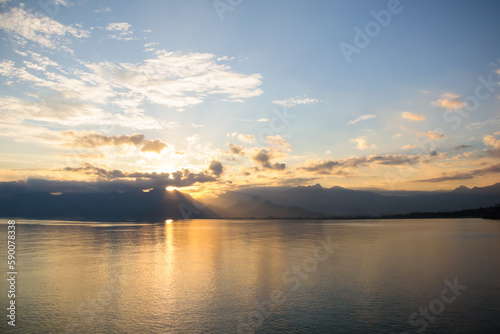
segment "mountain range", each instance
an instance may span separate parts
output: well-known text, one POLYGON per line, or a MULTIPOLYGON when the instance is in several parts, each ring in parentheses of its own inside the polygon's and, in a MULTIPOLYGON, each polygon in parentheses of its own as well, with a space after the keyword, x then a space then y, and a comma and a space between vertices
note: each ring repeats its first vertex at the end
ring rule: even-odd
POLYGON ((167 191, 163 189, 153 189, 148 192, 140 190, 134 191, 103 193, 72 193, 54 194, 38 192, 16 194, 6 198, 0 199, 0 217, 39 219, 82 220, 105 221, 155 221, 168 219, 213 218, 219 217, 213 211, 194 200, 190 195, 177 191, 167 191))
POLYGON ((323 216, 376 216, 400 214, 415 212, 432 212, 455 211, 493 206, 500 203, 500 183, 491 186, 470 188, 462 186, 452 191, 444 192, 407 192, 402 195, 398 192, 393 193, 386 191, 382 194, 373 191, 359 190, 352 190, 340 187, 323 188, 320 184, 310 186, 264 188, 252 188, 240 191, 227 192, 210 202, 214 205, 227 208, 215 210, 220 215, 228 217, 260 217, 260 212, 249 213, 249 207, 258 208, 257 202, 266 203, 266 214, 271 212, 271 204, 276 206, 275 213, 267 216, 286 217, 279 213, 284 210, 284 206, 294 210, 303 209, 298 216, 306 217, 323 216))
POLYGON ((207 206, 200 203, 187 194, 176 190, 154 189, 149 191, 131 190, 122 192, 96 193, 52 193, 40 192, 6 193, 0 194, 0 217, 38 219, 84 220, 107 221, 155 221, 169 219, 244 218, 310 218, 333 217, 375 217, 422 212, 443 212, 467 210, 483 207, 491 207, 500 203, 500 182, 491 186, 469 188, 462 186, 452 191, 434 192, 402 192, 355 190, 338 187, 325 188, 318 184, 310 186, 249 188, 243 190, 227 192, 211 200, 207 206))

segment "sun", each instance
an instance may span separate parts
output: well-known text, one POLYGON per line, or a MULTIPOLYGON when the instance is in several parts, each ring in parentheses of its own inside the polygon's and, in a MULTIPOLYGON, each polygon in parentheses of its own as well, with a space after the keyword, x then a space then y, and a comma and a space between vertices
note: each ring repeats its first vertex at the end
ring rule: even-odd
POLYGON ((173 190, 177 190, 177 188, 172 186, 168 186, 167 188, 166 186, 166 190, 170 192, 175 191, 173 190))

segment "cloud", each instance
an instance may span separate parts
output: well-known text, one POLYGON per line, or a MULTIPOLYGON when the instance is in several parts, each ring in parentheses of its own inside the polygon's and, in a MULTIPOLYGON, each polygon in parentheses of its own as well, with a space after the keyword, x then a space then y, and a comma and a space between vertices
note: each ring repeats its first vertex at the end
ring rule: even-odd
POLYGON ((439 108, 453 110, 462 108, 462 107, 466 106, 466 103, 458 100, 461 96, 450 93, 446 93, 441 96, 441 98, 437 100, 432 102, 431 105, 441 107, 439 108))
POLYGON ((284 163, 272 163, 271 161, 273 158, 273 154, 267 150, 265 149, 256 149, 250 159, 265 169, 282 170, 283 170, 287 167, 284 163))
POLYGON ((266 122, 270 120, 267 118, 261 118, 256 121, 258 122, 266 122))
POLYGON ((95 132, 82 132, 66 131, 62 134, 72 140, 67 145, 74 147, 85 147, 89 148, 105 146, 113 146, 130 145, 137 146, 142 144, 145 140, 145 136, 142 134, 125 135, 113 136, 108 136, 95 132))
POLYGON ((124 32, 128 32, 131 26, 129 23, 124 22, 121 22, 117 23, 109 23, 105 28, 105 30, 109 31, 124 32))
POLYGON ((418 145, 414 144, 415 145, 406 145, 402 147, 403 150, 410 149, 414 149, 418 148, 418 145))
POLYGON ((128 177, 128 175, 122 171, 118 170, 105 170, 107 169, 97 167, 89 163, 84 163, 77 167, 64 167, 61 171, 78 173, 81 174, 92 175, 109 180, 128 177))
POLYGON ((426 120, 426 117, 422 115, 414 114, 410 112, 403 112, 402 114, 402 118, 414 121, 422 121, 426 120))
POLYGON ((254 135, 248 134, 240 134, 236 132, 232 132, 234 133, 228 134, 229 137, 236 138, 241 142, 246 143, 251 143, 255 142, 256 139, 254 135))
POLYGON ((436 140, 441 139, 445 137, 445 135, 440 133, 436 131, 433 131, 429 130, 428 132, 424 133, 419 133, 418 136, 421 137, 427 136, 428 138, 432 140, 436 140))
POLYGON ((102 62, 95 64, 87 64, 87 67, 103 86, 125 91, 121 95, 139 100, 141 102, 147 102, 174 108, 183 108, 201 103, 211 95, 221 96, 223 101, 234 102, 242 102, 247 98, 262 95, 262 90, 258 88, 261 83, 261 74, 246 75, 234 72, 228 65, 217 63, 215 55, 207 53, 195 53, 183 54, 179 52, 170 52, 161 50, 156 52, 156 58, 146 59, 143 63, 135 64, 102 62))
POLYGON ((291 151, 291 144, 285 141, 286 140, 279 135, 274 135, 276 136, 267 136, 266 138, 272 150, 279 151, 291 151))
POLYGON ((122 146, 127 145, 141 147, 141 152, 151 152, 159 154, 169 145, 159 139, 153 140, 146 140, 144 134, 109 136, 91 131, 83 131, 79 132, 71 131, 65 131, 61 133, 66 139, 66 146, 74 147, 95 148, 106 146, 122 146))
POLYGON ((467 129, 478 129, 488 125, 493 125, 498 126, 499 123, 500 125, 500 116, 497 116, 492 119, 482 122, 477 122, 471 123, 466 126, 467 129))
POLYGON ((392 139, 396 139, 402 137, 402 134, 397 134, 393 136, 392 139))
POLYGON ((129 172, 118 170, 111 170, 104 168, 95 166, 89 163, 83 163, 78 167, 66 167, 57 171, 74 173, 96 177, 97 181, 102 180, 111 181, 120 179, 124 179, 128 181, 135 181, 142 184, 140 187, 141 189, 162 187, 170 185, 179 187, 190 186, 196 183, 212 182, 217 180, 223 171, 223 167, 221 163, 216 161, 212 161, 209 166, 208 170, 203 170, 197 173, 192 172, 186 168, 172 173, 140 172, 129 172), (143 186, 148 185, 148 187, 143 186))
POLYGON ((453 148, 456 151, 464 150, 470 148, 474 147, 470 145, 458 145, 453 148))
POLYGON ((143 146, 141 147, 141 151, 144 152, 153 152, 159 154, 166 148, 168 147, 168 145, 159 139, 155 139, 157 140, 149 140, 145 141, 143 146))
POLYGON ((119 22, 115 23, 109 23, 104 29, 107 31, 112 32, 112 34, 108 34, 108 38, 112 38, 113 39, 126 41, 133 40, 134 38, 130 36, 134 33, 131 29, 130 31, 131 26, 129 23, 125 22, 119 22))
POLYGON ((320 102, 319 100, 311 98, 308 98, 306 94, 302 96, 298 96, 283 100, 275 100, 271 102, 274 104, 279 105, 285 107, 292 107, 297 105, 301 105, 312 104, 320 102))
POLYGON ((194 173, 187 169, 183 169, 172 173, 127 172, 119 170, 110 170, 92 165, 88 163, 84 163, 77 167, 67 167, 57 171, 61 172, 74 173, 89 177, 94 177, 93 181, 65 181, 30 178, 23 180, 7 182, 0 182, 0 196, 11 195, 22 193, 38 192, 53 193, 59 192, 64 193, 82 193, 124 191, 141 191, 142 189, 157 188, 164 188, 168 186, 181 187, 186 187, 198 184, 219 181, 219 175, 213 173, 218 171, 216 165, 212 171, 203 171, 194 173))
POLYGON ((488 146, 492 146, 493 148, 497 150, 497 149, 500 150, 500 140, 497 140, 494 136, 490 135, 488 135, 483 138, 483 140, 484 144, 488 146))
POLYGON ((208 168, 211 173, 217 176, 220 176, 223 172, 224 169, 222 163, 219 161, 214 160, 212 161, 211 161, 209 166, 208 168))
POLYGON ((0 28, 6 32, 15 34, 19 38, 33 42, 50 49, 58 49, 73 52, 66 46, 71 43, 71 38, 85 38, 90 36, 90 32, 78 25, 72 26, 66 26, 46 16, 41 16, 35 15, 29 10, 24 10, 24 4, 20 4, 19 7, 10 8, 10 10, 0 13, 0 28))
POLYGON ((105 111, 91 103, 82 102, 64 98, 59 95, 38 96, 33 94, 30 99, 25 100, 10 96, 0 97, 0 113, 3 117, 4 123, 15 123, 19 124, 34 121, 38 122, 38 126, 44 126, 43 123, 49 123, 66 126, 99 125, 117 125, 125 127, 140 129, 159 129, 163 127, 162 122, 152 117, 147 116, 140 113, 113 113, 105 111))
POLYGON ((96 63, 83 63, 84 67, 62 69, 48 58, 33 52, 20 52, 26 56, 30 55, 33 61, 43 72, 16 65, 13 61, 0 61, 0 75, 23 84, 26 97, 21 98, 5 96, 0 98, 1 111, 11 121, 19 124, 30 120, 54 123, 58 125, 70 126, 93 125, 115 125, 138 129, 161 129, 169 124, 147 115, 142 107, 146 104, 151 103, 179 109, 201 103, 212 95, 227 101, 240 102, 249 97, 260 95, 262 91, 258 88, 261 83, 260 74, 246 75, 233 72, 229 66, 216 63, 212 54, 186 54, 161 51, 154 57, 137 64, 104 62, 96 63))
POLYGON ((242 147, 238 145, 234 145, 230 143, 228 144, 230 151, 229 149, 229 153, 233 155, 244 156, 245 154, 244 150, 243 152, 243 147, 242 147))
POLYGON ((104 7, 103 6, 99 7, 99 9, 94 10, 94 13, 108 13, 112 12, 111 8, 108 6, 104 7))
POLYGON ((353 142, 357 143, 356 149, 362 150, 376 148, 376 147, 374 144, 370 145, 369 146, 366 139, 367 138, 363 136, 358 138, 352 139, 349 141, 353 142))
POLYGON ((364 115, 360 116, 354 120, 349 121, 348 124, 349 125, 353 125, 361 121, 362 121, 374 118, 376 117, 376 115, 368 114, 366 115, 364 115))
POLYGON ((468 171, 460 171, 462 172, 457 171, 452 173, 443 173, 441 177, 419 180, 414 181, 412 182, 429 183, 436 183, 449 181, 464 180, 472 179, 479 176, 483 176, 491 174, 496 174, 500 173, 500 164, 495 164, 487 167, 481 168, 468 171))
POLYGON ((156 51, 155 46, 156 46, 160 44, 156 42, 149 42, 151 43, 147 43, 144 45, 146 53, 147 52, 152 52, 156 51))
POLYGON ((417 155, 373 155, 369 156, 350 158, 335 160, 314 161, 310 161, 303 166, 298 169, 317 174, 338 175, 345 175, 350 173, 350 169, 364 167, 368 167, 377 165, 388 166, 393 166, 414 165, 420 163, 421 157, 417 155))

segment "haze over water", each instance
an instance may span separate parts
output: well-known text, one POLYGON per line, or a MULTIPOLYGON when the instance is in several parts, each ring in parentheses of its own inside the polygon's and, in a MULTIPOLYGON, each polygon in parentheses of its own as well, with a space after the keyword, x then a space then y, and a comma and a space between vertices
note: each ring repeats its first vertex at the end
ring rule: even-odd
MULTIPOLYGON (((4 320, 0 324, 2 333, 235 333, 239 332, 276 333, 415 333, 426 324, 425 333, 498 333, 500 322, 497 317, 500 311, 500 224, 496 221, 476 219, 443 220, 289 221, 270 221, 193 220, 153 224, 120 224, 42 221, 17 221, 18 286, 16 327, 14 331, 4 320), (409 322, 410 315, 430 308, 439 311, 438 315, 428 314, 428 320, 418 314, 412 319, 420 322, 412 326, 409 322), (446 303, 440 301, 446 282, 461 286, 454 294, 449 288, 445 293, 446 303), (331 251, 321 245, 330 242, 331 251)), ((6 285, 1 285, 2 306, 7 298, 6 285)), ((5 234, 1 234, 2 244, 6 244, 5 234)), ((2 252, 0 260, 6 261, 2 252)))

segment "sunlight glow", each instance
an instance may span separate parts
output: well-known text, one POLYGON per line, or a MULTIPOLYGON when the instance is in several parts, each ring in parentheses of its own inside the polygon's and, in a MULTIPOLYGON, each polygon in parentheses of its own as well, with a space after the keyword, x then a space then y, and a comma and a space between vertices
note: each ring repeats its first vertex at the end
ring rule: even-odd
POLYGON ((167 224, 170 224, 174 221, 171 219, 167 219, 169 220, 165 220, 166 225, 167 224))
POLYGON ((167 188, 166 186, 166 190, 170 192, 171 192, 177 189, 177 188, 172 186, 168 186, 167 188))

